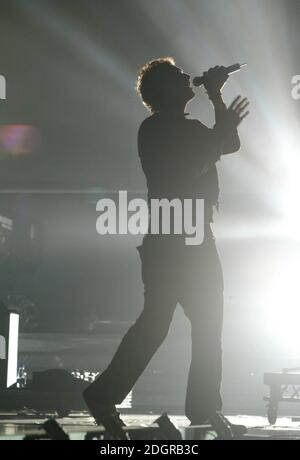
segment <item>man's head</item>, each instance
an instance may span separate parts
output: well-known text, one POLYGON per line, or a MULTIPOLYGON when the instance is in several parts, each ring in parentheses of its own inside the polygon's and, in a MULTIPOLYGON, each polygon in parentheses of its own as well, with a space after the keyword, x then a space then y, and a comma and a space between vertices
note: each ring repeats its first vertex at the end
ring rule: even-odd
POLYGON ((184 73, 181 69, 176 66, 173 58, 167 57, 153 60, 144 65, 139 72, 137 84, 137 90, 140 95, 145 106, 153 113, 185 109, 185 105, 193 98, 195 94, 190 85, 190 75, 184 73))

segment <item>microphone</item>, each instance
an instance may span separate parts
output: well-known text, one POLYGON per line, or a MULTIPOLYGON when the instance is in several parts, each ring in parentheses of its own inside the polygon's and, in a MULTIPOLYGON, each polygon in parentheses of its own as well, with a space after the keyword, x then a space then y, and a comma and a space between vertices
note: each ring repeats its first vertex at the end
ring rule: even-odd
MULTIPOLYGON (((225 67, 225 70, 229 75, 239 71, 242 70, 240 69, 248 64, 244 63, 242 64, 235 64, 228 67, 225 67)), ((197 87, 199 87, 203 85, 205 80, 205 77, 203 76, 196 76, 193 80, 193 85, 197 87)))

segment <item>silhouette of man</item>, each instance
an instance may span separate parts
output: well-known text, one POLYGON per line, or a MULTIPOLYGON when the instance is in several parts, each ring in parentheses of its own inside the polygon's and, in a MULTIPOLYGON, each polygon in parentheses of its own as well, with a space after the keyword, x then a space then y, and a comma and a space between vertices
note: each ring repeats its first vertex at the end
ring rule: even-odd
POLYGON ((161 58, 148 63, 140 70, 137 88, 144 104, 152 114, 141 124, 138 135, 138 149, 148 188, 148 199, 204 199, 205 207, 205 234, 203 244, 196 246, 186 246, 185 235, 155 235, 147 234, 138 250, 140 254, 144 287, 144 309, 135 323, 127 332, 109 366, 102 374, 84 393, 85 400, 96 421, 108 428, 121 423, 114 405, 122 402, 137 380, 166 336, 177 304, 180 303, 191 323, 192 355, 187 388, 185 411, 192 424, 200 424, 208 421, 222 406, 220 391, 222 368, 221 338, 223 309, 223 284, 222 271, 211 227, 213 219, 213 207, 217 206, 219 190, 216 164, 222 155, 237 152, 241 146, 236 128, 247 115, 248 100, 237 97, 228 109, 223 101, 221 91, 228 77, 224 67, 214 67, 205 74, 205 87, 209 98, 214 106, 216 123, 212 130, 199 121, 188 118, 184 108, 196 96, 190 84, 190 76, 177 67, 173 58, 161 58))

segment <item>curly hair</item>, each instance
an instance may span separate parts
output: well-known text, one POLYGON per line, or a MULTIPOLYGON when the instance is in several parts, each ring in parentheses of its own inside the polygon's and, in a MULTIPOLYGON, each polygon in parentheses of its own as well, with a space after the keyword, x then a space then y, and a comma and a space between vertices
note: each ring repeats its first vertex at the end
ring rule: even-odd
POLYGON ((164 86, 168 83, 166 70, 169 70, 169 67, 175 65, 175 60, 171 57, 166 57, 148 61, 140 70, 138 76, 136 88, 141 98, 143 103, 151 113, 155 113, 159 111, 159 107, 161 106, 164 95, 164 86))

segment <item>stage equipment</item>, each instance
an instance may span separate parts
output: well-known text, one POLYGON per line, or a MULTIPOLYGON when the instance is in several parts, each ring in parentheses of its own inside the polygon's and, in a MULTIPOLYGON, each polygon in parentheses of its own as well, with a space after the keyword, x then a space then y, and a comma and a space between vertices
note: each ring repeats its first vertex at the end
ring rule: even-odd
MULTIPOLYGON (((132 426, 123 428, 124 434, 128 440, 162 440, 166 439, 158 426, 153 425, 153 426, 146 427, 132 426)), ((85 440, 120 440, 119 435, 115 436, 113 433, 109 432, 102 427, 98 427, 90 431, 87 431, 84 437, 85 440)))
POLYGON ((268 407, 268 420, 271 425, 275 424, 277 420, 279 402, 285 402, 289 403, 300 402, 300 368, 292 368, 288 369, 284 369, 281 373, 264 373, 264 383, 270 387, 270 392, 269 397, 265 397, 264 400, 268 402, 267 409, 268 407))

